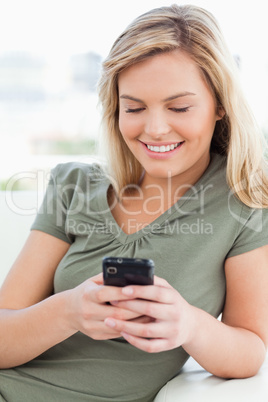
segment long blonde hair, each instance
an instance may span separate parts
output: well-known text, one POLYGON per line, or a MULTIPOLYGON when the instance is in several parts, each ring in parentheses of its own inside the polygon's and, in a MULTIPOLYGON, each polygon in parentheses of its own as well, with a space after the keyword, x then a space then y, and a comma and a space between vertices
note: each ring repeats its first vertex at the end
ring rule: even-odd
POLYGON ((211 145, 211 151, 227 156, 227 182, 234 193, 245 205, 255 208, 268 207, 268 179, 265 171, 261 133, 249 108, 240 86, 237 66, 227 47, 217 22, 210 12, 198 7, 189 5, 180 6, 174 5, 154 9, 140 16, 132 22, 115 42, 107 58, 103 63, 102 75, 99 84, 99 96, 102 107, 102 129, 105 134, 108 154, 108 165, 117 185, 117 191, 122 190, 126 185, 139 183, 143 168, 130 151, 125 143, 119 130, 118 77, 121 71, 136 63, 160 53, 172 51, 178 49, 187 52, 199 67, 217 102, 217 106, 225 111, 224 117, 216 123, 211 145))

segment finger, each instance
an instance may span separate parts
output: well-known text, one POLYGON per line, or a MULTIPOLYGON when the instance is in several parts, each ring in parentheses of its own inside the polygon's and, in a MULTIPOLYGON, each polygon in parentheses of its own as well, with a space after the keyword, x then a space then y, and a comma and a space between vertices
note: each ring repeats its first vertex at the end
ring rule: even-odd
POLYGON ((171 288, 172 286, 164 279, 155 275, 154 276, 154 285, 159 286, 171 288))
POLYGON ((146 324, 147 323, 155 322, 154 318, 146 316, 140 316, 138 317, 130 320, 128 321, 134 322, 146 324))
POLYGON ((116 304, 118 308, 122 308, 122 309, 130 311, 140 316, 147 316, 151 318, 160 320, 167 321, 175 320, 178 315, 178 311, 174 309, 173 304, 167 304, 152 302, 147 300, 137 299, 132 300, 121 301, 116 304))
POLYGON ((98 340, 111 339, 121 337, 121 333, 111 328, 108 328, 104 323, 100 321, 96 321, 96 322, 90 324, 90 327, 85 326, 81 328, 81 332, 88 336, 89 336, 93 339, 98 340))
POLYGON ((121 308, 111 306, 104 304, 98 304, 94 306, 94 310, 92 309, 87 313, 86 318, 88 320, 101 321, 103 322, 107 317, 111 317, 117 320, 132 320, 141 316, 138 314, 132 311, 121 308))
POLYGON ((175 297, 178 293, 174 288, 170 287, 166 287, 155 285, 138 286, 138 285, 125 286, 122 290, 121 289, 122 294, 128 296, 129 299, 140 299, 149 300, 161 303, 170 304, 174 303, 175 297))
POLYGON ((90 280, 99 285, 103 285, 103 274, 101 273, 98 274, 90 278, 90 280))
POLYGON ((122 332, 135 336, 143 338, 167 338, 167 334, 170 332, 167 330, 167 325, 162 325, 164 324, 160 322, 156 322, 146 323, 146 324, 133 321, 126 321, 116 320, 110 317, 109 317, 103 321, 107 326, 121 333, 122 332))
POLYGON ((99 303, 105 303, 113 301, 124 300, 128 300, 129 296, 122 293, 122 288, 114 286, 108 286, 98 285, 90 279, 87 284, 85 288, 85 297, 94 302, 99 303))
POLYGON ((141 314, 132 311, 127 309, 111 306, 113 305, 99 304, 96 308, 94 312, 94 316, 90 316, 95 320, 102 320, 102 321, 108 317, 112 317, 113 319, 120 320, 133 320, 138 318, 141 317, 141 314))
POLYGON ((131 320, 139 318, 144 318, 146 317, 147 322, 148 322, 154 318, 150 317, 147 317, 146 316, 132 310, 128 308, 123 307, 125 306, 120 306, 120 303, 122 302, 115 301, 117 302, 112 301, 109 303, 113 306, 115 306, 124 310, 129 313, 129 318, 125 318, 125 319, 129 319, 131 320))
POLYGON ((144 351, 148 353, 156 353, 172 349, 172 347, 168 345, 166 339, 149 339, 141 338, 122 332, 121 335, 129 343, 139 349, 144 351))

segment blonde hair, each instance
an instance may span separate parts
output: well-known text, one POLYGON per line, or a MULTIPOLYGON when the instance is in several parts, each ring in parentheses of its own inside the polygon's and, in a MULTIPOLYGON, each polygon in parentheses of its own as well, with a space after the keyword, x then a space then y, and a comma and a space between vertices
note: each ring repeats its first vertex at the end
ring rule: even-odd
POLYGON ((154 55, 179 49, 187 53, 197 64, 216 99, 217 107, 225 111, 224 117, 216 123, 211 145, 211 151, 227 156, 227 182, 234 193, 245 205, 255 208, 268 207, 268 180, 264 166, 263 148, 261 140, 261 133, 257 126, 240 87, 237 66, 233 57, 228 50, 217 22, 210 12, 198 7, 189 5, 180 6, 174 5, 154 9, 140 16, 132 22, 115 42, 107 58, 103 64, 102 75, 99 84, 99 95, 102 106, 102 128, 106 137, 108 156, 108 165, 117 184, 117 191, 121 191, 125 187, 131 184, 138 184, 143 168, 130 151, 125 143, 119 130, 118 77, 121 71, 134 64, 154 55))

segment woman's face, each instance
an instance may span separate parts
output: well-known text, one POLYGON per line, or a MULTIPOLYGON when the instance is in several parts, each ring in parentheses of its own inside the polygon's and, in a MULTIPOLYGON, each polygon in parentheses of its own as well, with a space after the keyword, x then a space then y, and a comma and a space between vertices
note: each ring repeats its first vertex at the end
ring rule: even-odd
POLYGON ((145 169, 145 174, 151 178, 184 177, 189 181, 198 179, 202 174, 208 165, 210 145, 216 123, 221 117, 217 114, 215 99, 196 65, 186 53, 177 50, 151 57, 126 69, 120 73, 118 82, 119 96, 119 128, 126 143, 133 154, 145 169))

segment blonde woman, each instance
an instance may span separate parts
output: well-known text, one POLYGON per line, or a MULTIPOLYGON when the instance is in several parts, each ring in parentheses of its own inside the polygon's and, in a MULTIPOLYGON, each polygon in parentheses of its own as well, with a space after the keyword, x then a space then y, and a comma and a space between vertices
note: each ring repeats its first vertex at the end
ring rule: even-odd
POLYGON ((107 167, 74 163, 57 166, 52 173, 46 196, 25 246, 6 279, 0 294, 0 368, 0 395, 4 401, 38 400, 43 401, 152 401, 160 388, 178 373, 190 354, 210 373, 226 378, 244 378, 257 374, 265 357, 268 338, 267 312, 268 308, 268 212, 267 179, 260 136, 239 86, 235 64, 227 49, 216 21, 210 13, 197 7, 174 5, 153 10, 137 18, 117 40, 104 64, 100 85, 100 98, 103 109, 103 129, 109 156, 107 167), (101 259, 107 255, 118 257, 152 258, 155 262, 156 272, 154 285, 124 287, 102 286, 101 259), (216 320, 222 312, 222 321, 216 320))

